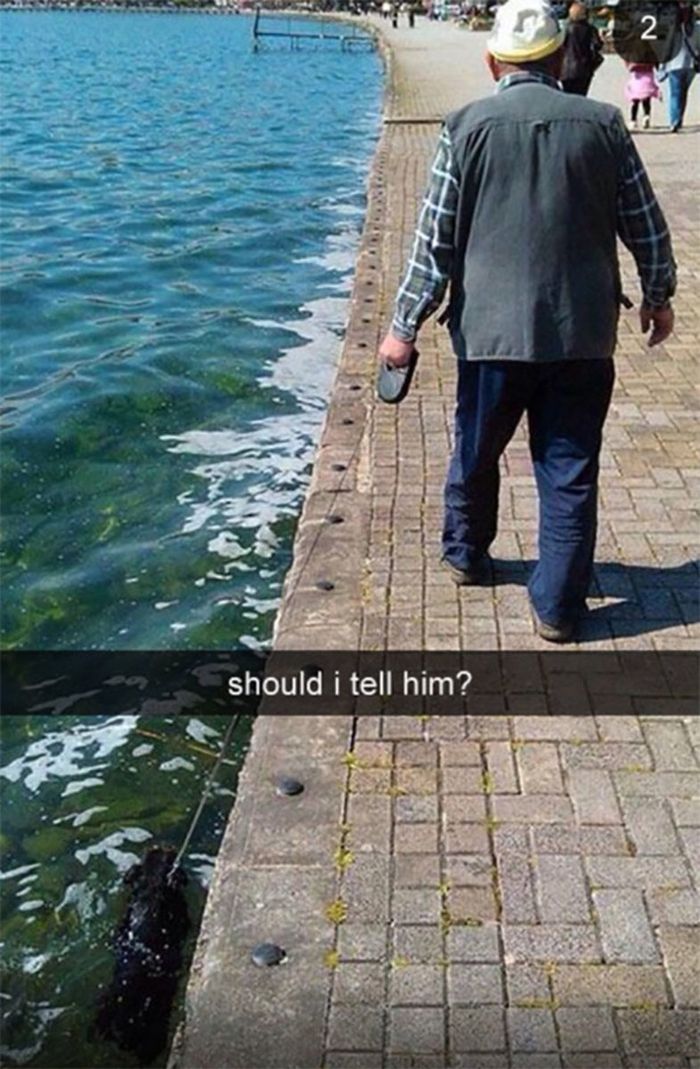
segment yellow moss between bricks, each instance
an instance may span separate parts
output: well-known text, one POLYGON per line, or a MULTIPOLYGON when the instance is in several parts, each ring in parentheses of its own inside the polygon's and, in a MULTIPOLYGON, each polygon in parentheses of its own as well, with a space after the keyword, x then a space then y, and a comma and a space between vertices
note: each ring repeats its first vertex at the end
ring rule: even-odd
POLYGON ((325 913, 326 919, 332 924, 336 926, 340 925, 346 920, 348 911, 346 903, 342 899, 338 898, 326 906, 325 913))

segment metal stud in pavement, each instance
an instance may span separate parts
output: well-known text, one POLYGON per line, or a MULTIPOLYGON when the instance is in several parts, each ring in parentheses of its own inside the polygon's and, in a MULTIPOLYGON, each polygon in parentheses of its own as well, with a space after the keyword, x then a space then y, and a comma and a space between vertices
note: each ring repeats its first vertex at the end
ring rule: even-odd
POLYGON ((300 781, 293 777, 285 776, 280 776, 276 782, 276 793, 281 796, 292 797, 301 794, 304 790, 304 784, 300 781))
POLYGON ((287 956, 284 950, 276 944, 270 943, 261 943, 254 948, 251 954, 251 959, 255 965, 261 967, 277 965, 285 961, 287 956))

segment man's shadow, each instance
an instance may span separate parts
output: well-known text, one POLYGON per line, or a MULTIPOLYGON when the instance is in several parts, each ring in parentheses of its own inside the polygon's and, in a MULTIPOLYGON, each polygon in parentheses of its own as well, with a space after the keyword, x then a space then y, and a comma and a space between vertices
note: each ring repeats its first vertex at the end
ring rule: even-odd
MULTIPOLYGON (((589 610, 578 626, 576 641, 580 644, 608 639, 637 636, 695 624, 700 620, 699 573, 698 562, 690 561, 683 564, 666 568, 648 565, 628 565, 612 562, 598 562, 594 568, 594 577, 589 596, 589 610), (603 598, 608 604, 596 604, 603 598)), ((525 585, 535 565, 534 561, 494 560, 495 586, 525 585)))

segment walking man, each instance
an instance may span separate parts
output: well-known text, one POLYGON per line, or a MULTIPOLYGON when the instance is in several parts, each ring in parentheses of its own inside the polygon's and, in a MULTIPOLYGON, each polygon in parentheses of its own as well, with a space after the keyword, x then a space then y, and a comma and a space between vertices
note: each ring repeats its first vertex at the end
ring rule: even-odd
POLYGON ((380 347, 379 358, 392 366, 409 363, 421 323, 439 306, 449 282, 449 303, 445 315, 458 361, 455 442, 445 488, 443 563, 459 586, 484 581, 490 574, 488 550, 496 534, 500 459, 523 414, 527 414, 531 452, 539 497, 539 559, 528 585, 536 631, 548 641, 568 642, 583 611, 591 578, 596 532, 597 486, 601 436, 614 382, 613 354, 622 295, 616 247, 618 233, 636 260, 643 296, 639 320, 651 347, 664 341, 672 331, 675 270, 669 234, 644 168, 618 109, 561 91, 562 31, 544 0, 508 0, 498 11, 486 58, 497 92, 448 116, 442 131, 406 275, 398 293, 392 327, 380 347))

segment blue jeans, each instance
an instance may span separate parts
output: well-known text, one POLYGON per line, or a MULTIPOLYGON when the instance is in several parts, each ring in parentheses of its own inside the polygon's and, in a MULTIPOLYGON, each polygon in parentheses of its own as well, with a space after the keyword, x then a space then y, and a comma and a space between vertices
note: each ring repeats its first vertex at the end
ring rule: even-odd
POLYGON ((695 73, 692 69, 683 69, 681 70, 673 70, 668 72, 668 104, 669 124, 673 127, 681 127, 687 103, 689 90, 695 73))
POLYGON ((496 536, 499 482, 498 463, 523 414, 527 413, 531 453, 539 498, 539 561, 529 582, 529 596, 542 621, 555 625, 575 617, 583 610, 591 578, 597 521, 597 485, 602 431, 614 384, 614 365, 610 359, 529 363, 509 361, 459 361, 454 450, 446 479, 443 556, 458 568, 465 569, 482 557, 496 536))

